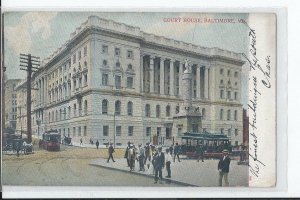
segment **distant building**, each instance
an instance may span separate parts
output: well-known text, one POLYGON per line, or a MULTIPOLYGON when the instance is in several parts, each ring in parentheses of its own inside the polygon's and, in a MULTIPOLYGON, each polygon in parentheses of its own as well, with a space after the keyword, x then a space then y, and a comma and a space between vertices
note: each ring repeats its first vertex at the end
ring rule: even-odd
POLYGON ((9 128, 16 129, 17 111, 17 106, 18 106, 17 102, 17 98, 16 85, 22 80, 20 79, 9 79, 4 82, 5 91, 5 128, 9 128))
MULTIPOLYGON (((88 142, 90 138, 97 140, 101 143, 113 142, 115 134, 116 145, 124 145, 129 141, 140 143, 152 141, 154 137, 162 144, 171 144, 174 140, 178 141, 183 130, 181 125, 174 126, 173 117, 185 108, 182 94, 187 89, 191 90, 193 107, 199 109, 201 116, 201 123, 193 125, 193 130, 200 133, 205 132, 213 134, 225 134, 229 136, 234 144, 241 144, 243 140, 243 126, 241 96, 241 73, 244 62, 240 54, 217 48, 207 48, 143 32, 140 28, 92 16, 73 32, 71 38, 50 57, 44 61, 39 71, 33 75, 33 87, 37 88, 32 95, 32 122, 33 134, 37 134, 37 126, 36 119, 41 120, 41 132, 47 129, 57 129, 64 136, 71 136, 75 141, 82 137, 88 142), (182 88, 182 78, 185 67, 185 59, 189 60, 192 75, 191 88, 182 88)), ((26 99, 20 93, 20 100, 25 107, 26 99)))

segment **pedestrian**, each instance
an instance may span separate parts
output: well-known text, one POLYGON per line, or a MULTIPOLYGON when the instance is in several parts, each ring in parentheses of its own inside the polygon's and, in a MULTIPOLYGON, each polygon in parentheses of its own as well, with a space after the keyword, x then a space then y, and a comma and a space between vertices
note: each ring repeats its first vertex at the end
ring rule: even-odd
POLYGON ((175 164, 176 155, 178 159, 178 162, 180 162, 179 153, 180 155, 180 146, 178 144, 177 142, 174 148, 174 162, 175 164))
POLYGON ((202 146, 200 146, 199 143, 196 147, 197 162, 199 162, 200 156, 203 163, 205 161, 203 160, 204 158, 203 159, 204 155, 204 152, 202 146))
POLYGON ((80 145, 83 145, 83 140, 84 139, 80 138, 80 145))
POLYGON ((130 146, 130 142, 128 142, 128 146, 126 148, 124 158, 126 158, 127 162, 127 167, 130 167, 129 157, 128 153, 129 153, 130 146))
POLYGON ((171 167, 172 157, 170 153, 170 150, 168 149, 166 149, 166 154, 165 158, 166 164, 166 168, 168 175, 165 177, 170 178, 171 178, 171 167))
POLYGON ((228 177, 230 161, 230 159, 228 155, 228 150, 225 149, 222 151, 223 153, 222 159, 221 157, 218 164, 219 178, 219 186, 222 186, 222 181, 224 176, 225 186, 229 186, 228 177))
POLYGON ((173 145, 172 144, 170 148, 169 149, 171 157, 173 154, 173 145))
POLYGON ((98 150, 99 146, 99 141, 97 139, 96 143, 96 147, 98 150))
POLYGON ((157 183, 158 179, 159 179, 161 184, 162 184, 162 169, 164 168, 165 162, 165 157, 163 152, 162 151, 162 147, 158 147, 158 152, 155 153, 153 161, 154 161, 155 178, 155 182, 153 183, 157 183), (158 177, 159 175, 159 178, 158 177))
MULTIPOLYGON (((147 160, 150 161, 151 160, 150 156, 151 158, 150 149, 149 143, 146 143, 145 149, 145 153, 144 166, 147 162, 147 160)), ((149 170, 149 166, 148 164, 148 168, 149 170)))
POLYGON ((145 158, 144 153, 144 147, 143 149, 142 144, 139 144, 138 160, 139 162, 139 171, 145 171, 144 164, 144 156, 145 158))
POLYGON ((128 151, 128 157, 130 169, 130 171, 134 171, 134 166, 136 155, 135 148, 134 150, 133 144, 130 144, 130 147, 128 151))
POLYGON ((113 153, 115 152, 113 147, 111 142, 110 145, 108 149, 108 152, 109 156, 107 160, 107 163, 109 163, 110 157, 113 161, 114 163, 115 161, 113 157, 113 153))

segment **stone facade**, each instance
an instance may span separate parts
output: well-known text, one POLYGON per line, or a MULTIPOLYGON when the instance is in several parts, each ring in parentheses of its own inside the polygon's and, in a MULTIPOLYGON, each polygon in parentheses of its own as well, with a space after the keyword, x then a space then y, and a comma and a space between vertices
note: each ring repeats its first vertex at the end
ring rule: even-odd
POLYGON ((33 91, 35 97, 32 103, 33 134, 37 134, 36 118, 41 120, 41 132, 47 129, 58 129, 61 135, 68 135, 77 141, 82 137, 87 142, 91 138, 102 143, 113 142, 115 136, 116 145, 125 145, 129 140, 138 143, 144 143, 152 140, 154 135, 158 135, 158 142, 164 144, 170 144, 175 140, 180 142, 176 136, 178 132, 173 126, 173 117, 184 107, 182 95, 186 88, 182 88, 182 80, 185 58, 190 61, 192 73, 192 103, 194 107, 199 107, 202 117, 202 126, 200 132, 221 133, 228 134, 234 143, 242 143, 242 133, 243 127, 241 97, 241 73, 243 62, 240 54, 216 48, 207 48, 143 32, 139 28, 96 17, 92 16, 71 34, 71 38, 51 56, 44 60, 40 70, 33 75, 33 86, 39 90, 33 91))

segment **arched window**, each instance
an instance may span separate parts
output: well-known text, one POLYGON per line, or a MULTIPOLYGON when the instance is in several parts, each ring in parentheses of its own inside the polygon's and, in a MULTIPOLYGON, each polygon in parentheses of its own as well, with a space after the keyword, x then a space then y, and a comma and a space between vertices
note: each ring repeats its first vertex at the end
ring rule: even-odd
POLYGON ((230 120, 231 118, 231 111, 229 109, 227 112, 227 120, 230 120))
POLYGON ((234 120, 237 121, 237 110, 235 110, 234 113, 234 120))
POLYGON ((127 107, 127 111, 128 115, 132 116, 133 114, 133 104, 130 100, 130 102, 128 102, 127 107))
POLYGON ((160 116, 160 105, 156 105, 156 117, 159 118, 160 116))
POLYGON ((55 121, 58 121, 58 111, 56 109, 55 117, 55 121))
POLYGON ((115 103, 115 113, 116 115, 120 115, 121 113, 121 103, 118 99, 115 103))
POLYGON ((49 119, 48 119, 50 123, 51 121, 51 113, 49 111, 49 119))
POLYGON ((202 110, 202 119, 206 119, 206 111, 204 107, 202 110))
POLYGON ((102 102, 102 114, 107 114, 108 112, 108 102, 105 98, 102 102))
POLYGON ((150 105, 148 104, 146 104, 145 109, 145 115, 146 117, 150 117, 151 115, 150 109, 150 105))
POLYGON ((87 115, 87 100, 85 100, 84 103, 84 115, 87 115))
POLYGON ((220 120, 223 120, 223 112, 224 112, 222 108, 220 111, 220 120))
POLYGON ((52 111, 52 122, 54 122, 54 111, 52 111))
POLYGON ((62 120, 62 110, 60 108, 59 113, 59 120, 62 120))
POLYGON ((167 105, 166 108, 166 116, 169 117, 170 117, 170 105, 167 105))

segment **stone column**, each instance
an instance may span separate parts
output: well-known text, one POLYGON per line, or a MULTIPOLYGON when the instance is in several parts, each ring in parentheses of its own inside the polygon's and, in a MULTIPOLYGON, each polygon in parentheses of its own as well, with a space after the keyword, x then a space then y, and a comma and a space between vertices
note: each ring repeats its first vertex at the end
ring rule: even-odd
POLYGON ((172 59, 170 59, 170 95, 173 96, 174 96, 174 84, 175 86, 174 81, 174 60, 172 59))
POLYGON ((163 92, 165 92, 164 90, 165 86, 164 81, 165 77, 164 79, 164 58, 160 58, 160 94, 162 95, 166 94, 163 92))
POLYGON ((183 67, 184 63, 179 62, 179 96, 182 96, 182 85, 183 71, 183 67))
POLYGON ((205 70, 205 79, 204 83, 205 81, 204 86, 205 86, 204 89, 204 96, 207 100, 208 99, 209 89, 209 69, 206 65, 205 70))
POLYGON ((144 92, 144 64, 143 60, 144 56, 142 53, 140 56, 140 92, 144 92))
POLYGON ((196 76, 197 86, 196 85, 197 89, 196 87, 197 92, 196 90, 197 96, 197 98, 200 99, 201 98, 200 93, 200 87, 201 89, 200 80, 200 67, 202 66, 198 65, 197 68, 197 72, 196 76))
POLYGON ((154 58, 155 58, 154 56, 150 56, 150 93, 154 93, 154 58))

